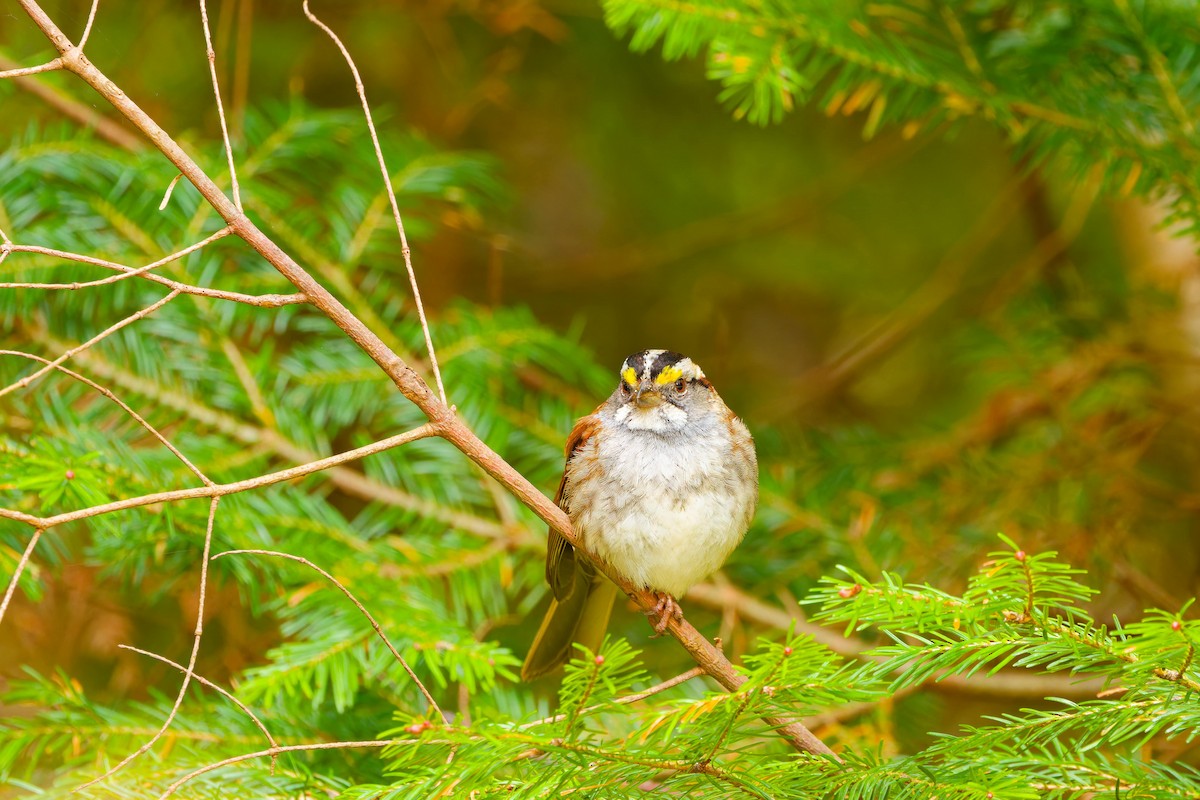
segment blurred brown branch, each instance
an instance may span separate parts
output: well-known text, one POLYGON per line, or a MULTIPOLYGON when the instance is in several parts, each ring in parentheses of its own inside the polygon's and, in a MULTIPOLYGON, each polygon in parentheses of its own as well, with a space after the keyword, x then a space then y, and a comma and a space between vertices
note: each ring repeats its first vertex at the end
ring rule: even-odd
MULTIPOLYGON (((44 518, 8 509, 0 515, 31 525, 39 531, 70 521, 134 506, 199 497, 211 497, 201 574, 199 613, 191 657, 185 672, 183 684, 169 716, 155 736, 98 779, 105 778, 148 749, 170 726, 184 695, 193 670, 201 636, 205 587, 213 523, 218 500, 223 495, 294 478, 424 436, 436 435, 445 438, 506 487, 575 546, 579 544, 564 513, 524 477, 479 439, 406 363, 383 340, 283 250, 241 211, 239 198, 229 199, 178 143, 84 55, 81 47, 72 42, 34 0, 18 0, 24 10, 60 53, 55 65, 76 75, 106 99, 155 144, 227 223, 229 229, 259 253, 378 364, 402 393, 424 413, 429 423, 414 430, 343 454, 253 479, 226 485, 157 493, 44 518)), ((683 619, 670 621, 668 629, 703 669, 729 691, 737 690, 745 681, 719 650, 683 619)), ((800 751, 836 756, 795 718, 772 718, 768 721, 800 751)), ((94 339, 62 354, 55 365, 118 329, 149 314, 183 292, 174 288, 167 297, 114 325, 94 339)), ((646 612, 653 608, 657 598, 613 573, 609 575, 646 612)), ((373 140, 377 142, 356 68, 343 48, 355 77, 373 140)), ((413 274, 398 212, 395 218, 402 237, 406 265, 413 274)), ((47 368, 8 387, 7 392, 27 385, 47 368)), ((435 363, 427 327, 422 320, 431 359, 435 363)), ((389 177, 377 147, 385 183, 389 177)), ((394 196, 389 198, 395 211, 394 196)))

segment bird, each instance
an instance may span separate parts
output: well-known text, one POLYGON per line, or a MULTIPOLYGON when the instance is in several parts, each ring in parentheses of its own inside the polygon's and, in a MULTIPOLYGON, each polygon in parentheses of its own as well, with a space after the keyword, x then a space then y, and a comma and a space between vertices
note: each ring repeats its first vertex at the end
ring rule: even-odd
POLYGON ((618 587, 601 573, 594 560, 599 560, 630 583, 655 593, 655 635, 662 635, 672 618, 682 618, 677 598, 719 568, 744 537, 757 508, 758 470, 754 441, 746 425, 725 404, 697 364, 679 352, 647 348, 623 360, 614 392, 589 415, 577 420, 565 444, 565 468, 554 500, 567 514, 584 552, 578 551, 551 527, 548 535, 545 573, 553 598, 524 662, 522 676, 527 682, 552 671, 575 655, 576 642, 597 653, 603 641, 618 587))

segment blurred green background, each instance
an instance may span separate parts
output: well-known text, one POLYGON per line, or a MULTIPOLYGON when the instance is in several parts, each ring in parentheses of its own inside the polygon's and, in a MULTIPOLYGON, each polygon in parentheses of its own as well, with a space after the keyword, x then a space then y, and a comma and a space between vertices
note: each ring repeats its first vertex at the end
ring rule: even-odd
MULTIPOLYGON (((1131 620, 1149 605, 1175 609, 1198 592, 1197 391, 1200 387, 1200 276, 1192 242, 1163 234, 1157 209, 1134 200, 1097 198, 1097 186, 1065 178, 1051 165, 1031 172, 993 129, 979 120, 913 135, 892 126, 865 140, 862 113, 828 115, 807 105, 770 128, 734 121, 696 60, 665 63, 657 52, 637 55, 605 26, 596 3, 527 0, 315 3, 354 54, 382 129, 426 138, 436 148, 480 151, 495 160, 504 189, 484 214, 437 204, 415 208, 405 222, 420 236, 413 257, 434 330, 461 299, 492 307, 525 306, 549 328, 575 336, 613 376, 624 355, 646 347, 668 347, 692 355, 755 433, 771 478, 757 530, 772 537, 769 562, 752 535, 730 561, 729 578, 783 603, 841 562, 959 590, 1002 531, 1030 550, 1054 549, 1091 572, 1099 609, 1131 620)), ((87 53, 163 126, 199 149, 220 140, 195 3, 178 0, 102 3, 87 53)), ((210 0, 218 63, 237 143, 246 111, 300 97, 315 107, 356 110, 352 83, 335 48, 304 19, 297 2, 210 0)), ((41 613, 48 629, 62 629, 84 603, 112 603, 91 572, 66 575, 41 613)), ((61 118, 34 94, 0 83, 0 141, 61 118)), ((87 647, 64 644, 54 651, 0 629, 0 667, 87 664, 87 647)), ((0 46, 5 57, 26 65, 51 56, 40 34, 14 7, 0 15, 0 46)), ((409 296, 397 249, 375 255, 395 279, 374 288, 378 300, 409 296)), ((77 0, 43 4, 72 35, 82 28, 88 3, 77 0)), ((232 671, 255 659, 252 632, 242 632, 238 651, 207 658, 232 671)), ((64 76, 39 78, 105 114, 104 103, 64 76)), ((119 630, 148 621, 110 607, 105 618, 119 630)), ((594 386, 578 386, 578 412, 603 398, 594 386)), ((529 630, 504 633, 519 654, 529 630)), ((337 242, 315 241, 318 250, 334 254, 337 242)), ((160 607, 157 625, 179 612, 160 607)))

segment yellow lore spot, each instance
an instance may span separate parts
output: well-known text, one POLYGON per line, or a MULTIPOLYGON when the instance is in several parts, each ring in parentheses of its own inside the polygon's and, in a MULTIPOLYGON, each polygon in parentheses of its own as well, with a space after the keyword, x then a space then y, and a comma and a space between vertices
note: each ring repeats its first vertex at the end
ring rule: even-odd
POLYGON ((628 367, 622 371, 622 377, 629 386, 636 388, 638 383, 636 371, 632 367, 628 367))
POLYGON ((682 371, 676 366, 667 366, 662 369, 655 379, 655 383, 660 386, 671 383, 683 377, 682 371))

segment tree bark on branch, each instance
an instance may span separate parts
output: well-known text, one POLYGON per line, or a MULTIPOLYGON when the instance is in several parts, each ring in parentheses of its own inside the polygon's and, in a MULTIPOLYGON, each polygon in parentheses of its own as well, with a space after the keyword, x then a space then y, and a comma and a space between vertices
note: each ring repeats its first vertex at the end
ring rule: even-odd
MULTIPOLYGON (((199 191, 238 236, 260 254, 365 352, 389 376, 400 392, 425 414, 433 434, 446 439, 497 480, 576 548, 580 546, 566 514, 507 462, 484 443, 399 355, 247 217, 166 131, 85 56, 80 46, 75 45, 34 0, 18 0, 22 8, 60 53, 61 68, 79 77, 107 100, 151 141, 199 191)), ((746 681, 719 649, 684 619, 670 621, 667 629, 704 671, 728 691, 736 691, 746 681)), ((766 719, 799 751, 838 759, 836 755, 795 717, 766 719)), ((656 600, 651 593, 630 583, 604 566, 605 573, 646 613, 654 608, 656 600)), ((54 521, 8 515, 42 529, 41 522, 54 521)))

